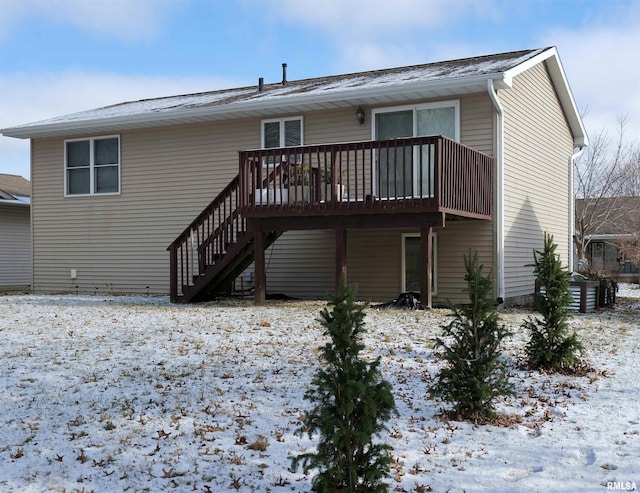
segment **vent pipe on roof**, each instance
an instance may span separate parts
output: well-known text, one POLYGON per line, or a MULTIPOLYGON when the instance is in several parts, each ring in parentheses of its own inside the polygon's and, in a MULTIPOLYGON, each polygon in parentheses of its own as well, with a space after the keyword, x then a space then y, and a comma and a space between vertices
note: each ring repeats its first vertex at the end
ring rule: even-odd
POLYGON ((263 92, 264 90, 264 78, 262 77, 260 77, 258 81, 258 90, 259 92, 263 92))
POLYGON ((282 70, 283 68, 282 75, 282 85, 285 85, 287 82, 286 71, 287 67, 287 63, 282 63, 282 70))

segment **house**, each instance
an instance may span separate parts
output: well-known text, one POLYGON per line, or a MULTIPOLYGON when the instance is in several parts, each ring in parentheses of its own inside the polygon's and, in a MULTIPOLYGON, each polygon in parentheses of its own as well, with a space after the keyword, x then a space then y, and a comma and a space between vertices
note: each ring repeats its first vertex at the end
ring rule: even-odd
POLYGON ((32 282, 31 273, 31 239, 30 216, 30 203, 31 189, 30 182, 21 176, 0 173, 0 291, 29 288, 32 282))
POLYGON ((404 67, 293 81, 287 80, 285 63, 282 81, 234 89, 129 102, 2 130, 5 136, 31 139, 33 197, 34 289, 39 292, 71 290, 82 292, 169 293, 174 302, 208 299, 234 283, 255 286, 256 304, 264 301, 266 291, 308 298, 324 298, 344 272, 359 288, 359 297, 385 301, 404 291, 417 290, 426 304, 464 299, 464 255, 475 250, 487 270, 494 272, 496 297, 514 301, 533 293, 532 250, 542 247, 543 231, 553 234, 564 264, 571 262, 572 217, 572 161, 588 142, 556 48, 549 47, 404 67))
POLYGON ((584 258, 585 263, 584 268, 595 271, 608 276, 614 276, 622 280, 640 280, 640 262, 634 261, 633 250, 638 256, 638 246, 640 242, 640 197, 605 197, 596 199, 576 199, 576 223, 578 234, 583 230, 586 246, 584 258))

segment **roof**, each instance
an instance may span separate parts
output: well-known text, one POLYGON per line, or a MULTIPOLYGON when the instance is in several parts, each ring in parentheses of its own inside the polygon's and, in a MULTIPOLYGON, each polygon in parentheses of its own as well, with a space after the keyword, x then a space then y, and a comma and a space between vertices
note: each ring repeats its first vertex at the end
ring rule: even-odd
POLYGON ((576 214, 579 218, 587 208, 586 214, 590 217, 589 237, 612 237, 626 235, 640 234, 640 197, 613 197, 611 198, 587 199, 576 199, 575 204, 576 210, 576 214))
POLYGON ((17 175, 5 174, 0 173, 0 204, 21 205, 30 205, 31 187, 31 183, 23 177, 17 175))
POLYGON ((266 117, 290 113, 341 108, 360 105, 369 106, 428 98, 453 96, 487 91, 487 82, 491 79, 496 89, 509 89, 513 77, 541 61, 546 63, 578 146, 586 142, 586 135, 556 50, 552 47, 519 51, 395 68, 299 80, 268 84, 261 91, 255 86, 127 102, 0 130, 6 136, 21 138, 47 137, 121 130, 259 116, 266 117))

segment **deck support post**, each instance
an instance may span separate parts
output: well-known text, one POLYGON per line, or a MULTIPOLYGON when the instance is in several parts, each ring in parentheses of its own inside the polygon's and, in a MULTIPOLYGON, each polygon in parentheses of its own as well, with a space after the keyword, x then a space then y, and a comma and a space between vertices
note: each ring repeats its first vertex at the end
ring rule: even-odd
POLYGON ((347 233, 345 228, 339 228, 335 230, 335 242, 336 246, 335 253, 336 262, 335 277, 335 292, 337 293, 340 288, 340 283, 342 275, 347 276, 347 233))
POLYGON ((429 308, 432 308, 432 263, 433 253, 432 248, 433 228, 430 226, 421 228, 420 245, 420 298, 421 304, 429 308))
POLYGON ((176 303, 178 300, 178 287, 177 264, 177 248, 173 244, 169 247, 170 257, 170 299, 172 303, 176 303))
POLYGON ((265 256, 265 243, 264 232, 258 228, 254 233, 254 241, 255 246, 254 255, 255 297, 254 302, 257 307, 265 304, 266 296, 266 279, 265 256))

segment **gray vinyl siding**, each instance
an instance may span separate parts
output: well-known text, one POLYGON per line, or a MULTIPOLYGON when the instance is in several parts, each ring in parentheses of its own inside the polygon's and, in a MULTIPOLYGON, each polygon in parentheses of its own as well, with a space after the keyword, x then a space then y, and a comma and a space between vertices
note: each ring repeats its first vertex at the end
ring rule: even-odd
MULTIPOLYGON (((348 231, 348 253, 347 257, 349 282, 358 283, 358 293, 360 298, 386 302, 396 297, 402 291, 402 234, 407 233, 419 233, 419 230, 400 230, 377 229, 348 231)), ((471 251, 476 252, 487 273, 492 269, 494 258, 492 247, 493 239, 493 228, 489 221, 454 221, 447 223, 444 228, 434 228, 437 238, 436 274, 437 282, 437 295, 433 298, 435 302, 459 302, 464 300, 462 290, 466 286, 465 281, 464 256, 471 251)))
MULTIPOLYGON (((465 280, 464 256, 471 252, 477 253, 480 261, 484 266, 486 272, 492 271, 495 275, 496 248, 495 235, 495 221, 448 220, 444 228, 435 230, 438 234, 438 280, 436 302, 465 302, 466 298, 462 291, 466 286, 465 280)), ((460 133, 462 143, 488 155, 495 156, 496 133, 493 103, 487 93, 483 93, 466 97, 461 100, 460 133)))
POLYGON ((267 284, 267 294, 285 294, 292 297, 324 299, 326 294, 334 291, 335 267, 335 236, 333 231, 323 230, 312 231, 287 231, 265 253, 267 284))
POLYGON ((467 295, 461 291, 466 288, 465 276, 464 257, 470 253, 477 253, 480 262, 483 266, 485 273, 493 272, 495 275, 494 261, 495 255, 493 247, 494 241, 493 225, 490 221, 452 221, 447 223, 446 228, 437 228, 438 238, 438 290, 437 295, 434 299, 441 302, 451 301, 457 303, 469 301, 467 295))
POLYGON ((569 234, 569 201, 570 157, 573 151, 573 138, 544 64, 539 64, 514 78, 513 88, 498 93, 504 107, 505 177, 504 217, 505 231, 505 287, 507 299, 530 295, 534 290, 534 280, 531 266, 533 249, 542 248, 544 231, 553 234, 563 264, 568 265, 570 247, 569 234))
POLYGON ((347 273, 349 282, 358 284, 358 294, 361 299, 367 299, 375 301, 387 301, 394 298, 401 292, 401 234, 410 230, 404 231, 375 229, 377 230, 355 230, 347 232, 347 273))
MULTIPOLYGON (((290 231, 282 235, 266 253, 267 273, 267 293, 281 293, 296 297, 324 299, 327 292, 334 290, 335 276, 335 236, 333 230, 319 230, 315 231, 290 231)), ((368 140, 371 136, 371 125, 369 114, 364 125, 360 125, 356 120, 355 109, 350 108, 304 115, 304 144, 312 144, 368 140)))
MULTIPOLYGON (((218 123, 175 126, 118 133, 121 146, 121 188, 119 196, 64 197, 64 138, 36 139, 32 141, 33 167, 32 175, 34 218, 34 290, 41 292, 63 291, 167 294, 169 285, 169 257, 166 248, 173 240, 238 172, 238 150, 260 147, 260 118, 218 123), (70 279, 70 269, 77 269, 77 279, 70 279)), ((322 298, 333 288, 335 267, 335 239, 333 231, 286 232, 267 252, 267 293, 281 293, 308 298, 322 298)), ((348 269, 354 280, 363 279, 361 293, 364 297, 382 299, 398 294, 401 274, 400 233, 351 231, 348 235, 348 269), (370 281, 363 272, 371 266, 369 248, 378 248, 385 253, 384 267, 370 281), (382 245, 376 246, 366 240, 368 233, 382 245)), ((304 114, 304 144, 367 140, 371 138, 370 107, 365 125, 357 124, 354 107, 353 108, 304 114)), ((487 95, 472 95, 461 99, 461 142, 493 155, 492 105, 487 95)), ((470 242, 485 252, 492 250, 491 222, 478 226, 475 221, 465 221, 474 232, 479 226, 483 234, 470 242)), ((448 277, 449 261, 438 271, 441 279, 448 277)), ((452 280, 441 285, 458 287, 458 281, 452 280)), ((463 224, 447 223, 456 232, 463 224)), ((459 266, 452 270, 457 279, 461 272, 459 266)), ((459 238, 469 239, 469 230, 459 238)), ((442 241, 447 241, 447 234, 441 234, 442 241)), ((71 134, 68 138, 84 137, 71 134)))
POLYGON ((31 270, 31 242, 30 219, 30 208, 26 206, 6 205, 0 204, 0 290, 14 288, 26 288, 30 286, 32 281, 31 270))
MULTIPOLYGON (((267 292, 310 298, 324 298, 326 292, 334 289, 335 267, 335 237, 333 231, 303 231, 285 233, 267 253, 267 292)), ((349 282, 357 283, 360 299, 388 300, 398 295, 401 289, 401 235, 411 230, 350 230, 347 235, 347 266, 349 282)), ((450 222, 438 232, 438 243, 442 242, 442 268, 438 270, 439 280, 439 293, 435 300, 459 300, 458 296, 464 285, 464 268, 463 257, 470 247, 477 250, 488 271, 493 265, 494 259, 493 251, 494 239, 492 221, 472 221, 450 222)), ((371 139, 370 108, 365 125, 355 125, 355 115, 352 109, 324 113, 305 117, 305 143, 352 141, 371 139)), ((461 98, 460 125, 461 142, 490 155, 494 154, 492 103, 486 93, 461 98)))
POLYGON ((493 105, 487 93, 484 93, 465 97, 461 100, 460 117, 460 137, 462 143, 476 150, 495 157, 494 141, 495 132, 493 115, 494 113, 493 105))
POLYGON ((149 293, 167 294, 169 284, 169 257, 166 248, 170 243, 238 172, 238 149, 259 147, 260 137, 260 120, 231 123, 181 126, 121 133, 121 194, 112 196, 64 197, 63 182, 63 139, 41 139, 33 141, 34 168, 32 174, 34 218, 34 289, 43 292, 57 291, 149 293), (70 279, 70 269, 77 269, 77 280, 70 279))

